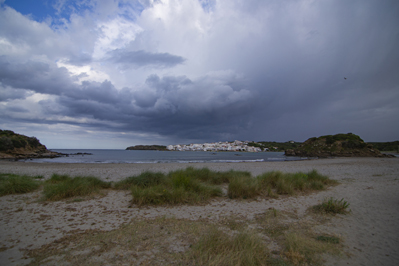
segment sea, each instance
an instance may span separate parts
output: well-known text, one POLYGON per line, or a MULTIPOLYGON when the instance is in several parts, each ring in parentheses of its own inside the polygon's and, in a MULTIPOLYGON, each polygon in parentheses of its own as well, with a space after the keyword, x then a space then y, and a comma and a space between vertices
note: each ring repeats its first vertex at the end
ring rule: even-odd
POLYGON ((202 163, 206 162, 217 163, 231 163, 254 162, 277 161, 287 161, 309 159, 305 157, 288 157, 284 155, 284 152, 260 152, 256 153, 246 152, 216 152, 194 151, 155 151, 107 149, 52 149, 50 150, 68 155, 66 156, 52 158, 30 159, 26 161, 41 163, 51 162, 52 163, 113 163, 117 164, 126 163, 202 163))

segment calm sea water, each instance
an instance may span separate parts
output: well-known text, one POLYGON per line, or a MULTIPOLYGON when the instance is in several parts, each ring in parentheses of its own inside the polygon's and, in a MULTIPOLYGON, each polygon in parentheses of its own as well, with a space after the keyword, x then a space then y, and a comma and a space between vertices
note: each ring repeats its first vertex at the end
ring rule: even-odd
POLYGON ((308 158, 290 157, 286 157, 283 152, 261 152, 257 153, 239 152, 213 152, 191 151, 178 152, 176 151, 149 151, 127 150, 119 150, 83 149, 51 149, 54 151, 66 154, 86 153, 90 153, 93 155, 70 155, 67 157, 62 157, 50 159, 34 159, 28 161, 39 162, 68 163, 173 163, 177 163, 216 162, 252 162, 275 161, 281 161, 306 159, 308 158))

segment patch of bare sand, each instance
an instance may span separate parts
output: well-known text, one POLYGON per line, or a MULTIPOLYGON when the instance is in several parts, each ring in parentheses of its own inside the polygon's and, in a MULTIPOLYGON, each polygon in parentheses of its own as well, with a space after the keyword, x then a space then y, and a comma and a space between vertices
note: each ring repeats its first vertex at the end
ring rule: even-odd
POLYGON ((23 195, 8 195, 0 198, 0 265, 23 265, 29 263, 30 258, 25 257, 25 250, 38 248, 77 231, 92 230, 112 230, 132 221, 162 217, 174 217, 178 219, 196 220, 205 218, 217 220, 233 215, 244 217, 249 220, 271 208, 284 211, 295 212, 299 218, 306 216, 306 209, 320 202, 326 197, 343 198, 350 203, 351 215, 334 217, 329 223, 314 228, 314 230, 339 235, 344 239, 345 251, 352 256, 334 257, 327 257, 326 265, 396 265, 399 260, 399 230, 396 225, 399 217, 399 197, 397 193, 399 186, 399 160, 395 158, 390 159, 376 158, 344 158, 304 161, 282 162, 245 163, 152 164, 46 164, 0 161, 0 172, 9 173, 50 176, 54 173, 74 175, 92 175, 111 181, 116 181, 132 175, 138 174, 146 170, 166 172, 190 166, 199 167, 207 167, 212 170, 225 171, 232 169, 250 171, 254 176, 268 171, 277 170, 287 172, 308 171, 314 169, 342 183, 325 191, 309 195, 269 200, 241 201, 225 199, 214 200, 202 206, 151 207, 129 208, 130 194, 125 191, 108 191, 106 196, 93 198, 78 202, 70 201, 39 203, 40 191, 23 195))

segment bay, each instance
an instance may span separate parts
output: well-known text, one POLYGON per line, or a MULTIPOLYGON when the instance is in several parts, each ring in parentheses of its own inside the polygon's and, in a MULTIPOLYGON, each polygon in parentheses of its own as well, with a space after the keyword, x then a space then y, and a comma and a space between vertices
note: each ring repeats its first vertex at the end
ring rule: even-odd
POLYGON ((221 163, 229 162, 233 163, 248 162, 281 161, 286 161, 306 159, 308 158, 292 157, 288 157, 284 155, 284 152, 260 152, 256 153, 244 152, 215 152, 193 151, 153 151, 105 149, 52 149, 52 151, 70 155, 64 157, 35 159, 31 159, 28 161, 42 163, 48 162, 57 163, 200 163, 204 162, 221 163))

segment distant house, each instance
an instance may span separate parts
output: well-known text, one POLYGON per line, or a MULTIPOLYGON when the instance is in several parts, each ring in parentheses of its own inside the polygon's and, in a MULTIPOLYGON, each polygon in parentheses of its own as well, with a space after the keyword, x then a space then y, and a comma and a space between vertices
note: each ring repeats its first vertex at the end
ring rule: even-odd
POLYGON ((174 146, 172 145, 168 145, 167 148, 169 150, 174 150, 174 146))

